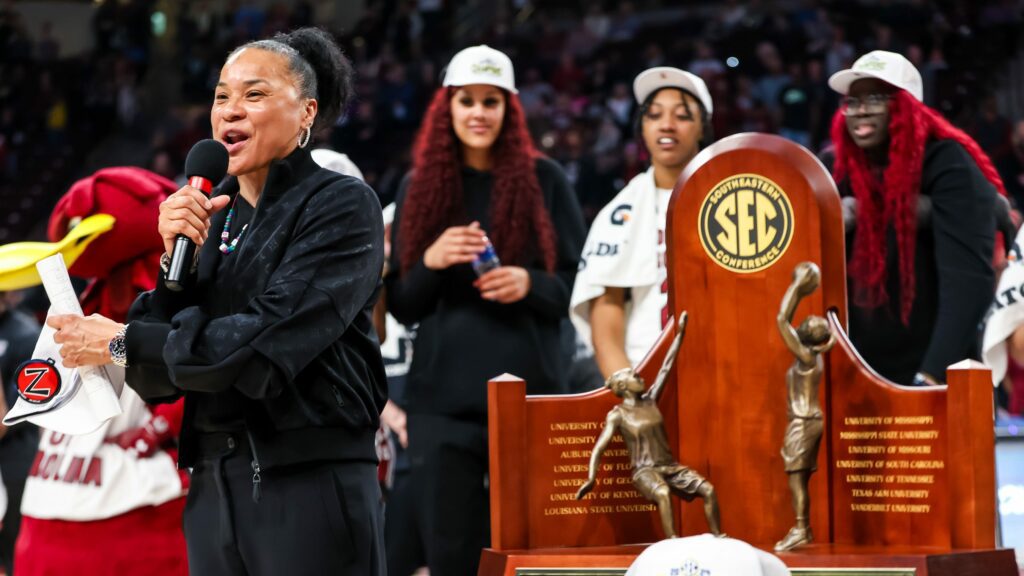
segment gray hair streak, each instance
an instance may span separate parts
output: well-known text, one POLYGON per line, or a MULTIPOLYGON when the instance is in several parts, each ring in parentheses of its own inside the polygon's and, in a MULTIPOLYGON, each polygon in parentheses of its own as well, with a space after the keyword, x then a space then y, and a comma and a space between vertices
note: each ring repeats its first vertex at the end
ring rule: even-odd
POLYGON ((310 63, 294 48, 280 41, 269 39, 248 42, 238 47, 227 57, 226 64, 232 63, 245 49, 252 48, 276 53, 287 57, 289 71, 297 77, 300 94, 303 98, 316 99, 318 88, 316 74, 310 63))

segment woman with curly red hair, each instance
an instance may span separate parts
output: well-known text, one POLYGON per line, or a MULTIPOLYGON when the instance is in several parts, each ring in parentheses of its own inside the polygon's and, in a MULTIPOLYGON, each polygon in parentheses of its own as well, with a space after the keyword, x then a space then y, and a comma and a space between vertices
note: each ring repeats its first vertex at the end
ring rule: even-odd
MULTIPOLYGON (((418 324, 415 353, 406 379, 411 482, 419 489, 417 520, 430 570, 433 574, 476 574, 481 549, 489 544, 489 508, 485 478, 488 470, 486 381, 506 371, 525 379, 530 394, 563 392, 564 369, 560 343, 560 323, 566 318, 570 293, 585 234, 583 217, 565 175, 555 163, 538 155, 530 138, 514 84, 512 64, 507 55, 485 46, 474 46, 455 54, 447 69, 443 85, 435 94, 415 142, 413 172, 405 179, 398 194, 387 295, 389 310, 404 325, 418 324)), ((392 573, 401 573, 400 566, 391 566, 392 573)))
POLYGON ((978 358, 978 327, 992 298, 994 283, 992 259, 996 226, 995 207, 997 192, 1006 195, 1003 185, 990 160, 972 139, 922 103, 921 74, 902 55, 876 50, 859 58, 850 69, 838 72, 829 79, 830 86, 845 97, 833 120, 832 138, 835 149, 834 176, 844 194, 854 199, 856 214, 848 258, 851 289, 849 336, 864 359, 881 375, 899 384, 942 384, 948 366, 965 358, 978 358))

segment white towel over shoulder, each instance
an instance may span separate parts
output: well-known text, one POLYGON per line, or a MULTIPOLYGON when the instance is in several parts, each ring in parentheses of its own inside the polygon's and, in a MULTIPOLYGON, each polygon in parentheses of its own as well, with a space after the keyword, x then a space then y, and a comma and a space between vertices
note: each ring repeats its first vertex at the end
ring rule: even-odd
POLYGON ((634 366, 646 355, 660 333, 660 309, 650 318, 632 314, 631 310, 654 308, 642 306, 643 299, 660 297, 657 254, 658 238, 657 192, 652 168, 633 178, 623 190, 601 210, 592 225, 584 248, 570 301, 570 317, 580 337, 592 348, 590 313, 592 300, 604 294, 607 287, 631 288, 631 303, 627 309, 626 352, 634 366))
POLYGON ((1022 259, 1022 248, 1024 248, 1024 227, 1022 227, 1017 236, 1008 256, 1009 264, 1001 275, 995 299, 989 311, 984 333, 982 352, 982 359, 992 370, 993 385, 998 386, 1006 375, 1008 359, 1007 340, 1017 328, 1024 324, 1024 259, 1022 259))

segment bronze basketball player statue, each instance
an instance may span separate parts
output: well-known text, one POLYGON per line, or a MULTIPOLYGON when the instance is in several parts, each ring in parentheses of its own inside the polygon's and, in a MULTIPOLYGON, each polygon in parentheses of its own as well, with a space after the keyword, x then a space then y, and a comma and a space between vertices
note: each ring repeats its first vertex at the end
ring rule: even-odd
POLYGON ((814 292, 820 282, 820 274, 816 264, 804 261, 796 266, 792 283, 783 297, 777 321, 783 340, 796 359, 786 374, 789 425, 787 427, 781 452, 788 477, 796 523, 782 540, 775 545, 775 551, 785 551, 813 541, 813 534, 809 523, 810 501, 808 485, 811 474, 815 471, 818 452, 823 429, 822 414, 818 397, 818 389, 823 369, 822 355, 834 345, 835 339, 826 320, 819 316, 809 315, 796 330, 791 323, 800 300, 814 292))
POLYGON ((711 483, 691 469, 678 463, 669 448, 662 415, 658 408, 657 403, 672 367, 684 335, 687 316, 684 311, 678 324, 675 338, 652 387, 645 393, 645 384, 632 368, 619 369, 609 377, 604 385, 624 400, 608 413, 603 431, 597 440, 590 459, 588 481, 580 487, 576 497, 580 500, 593 489, 601 457, 616 432, 621 433, 632 460, 634 486, 642 494, 657 505, 665 536, 670 539, 676 536, 670 498, 672 492, 688 502, 699 496, 704 500, 704 509, 710 532, 721 537, 718 503, 715 491, 711 483))

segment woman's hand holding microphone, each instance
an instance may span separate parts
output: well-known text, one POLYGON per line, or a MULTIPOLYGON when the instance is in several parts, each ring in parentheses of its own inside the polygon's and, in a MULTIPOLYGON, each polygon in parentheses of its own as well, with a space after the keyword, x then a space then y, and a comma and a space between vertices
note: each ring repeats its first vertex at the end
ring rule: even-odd
POLYGON ((180 234, 189 238, 197 247, 202 245, 207 239, 210 226, 210 220, 213 215, 223 209, 231 200, 231 196, 223 195, 210 198, 194 187, 186 185, 163 201, 159 208, 158 230, 163 240, 166 252, 169 256, 173 251, 176 237, 180 234))
MULTIPOLYGON (((86 317, 73 315, 55 315, 47 318, 47 324, 56 330, 54 341, 61 345, 60 353, 64 366, 71 367, 103 365, 112 362, 109 347, 111 340, 126 326, 96 313, 86 317)), ((158 227, 168 255, 173 251, 176 236, 182 233, 199 246, 207 239, 212 215, 225 207, 231 199, 227 195, 209 198, 197 189, 186 185, 166 199, 160 206, 158 227)))

